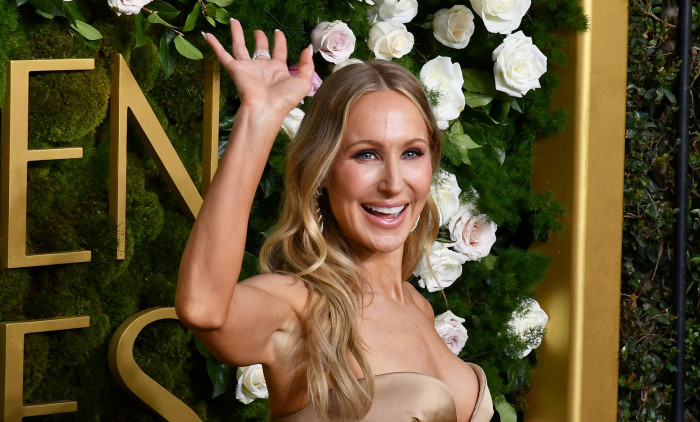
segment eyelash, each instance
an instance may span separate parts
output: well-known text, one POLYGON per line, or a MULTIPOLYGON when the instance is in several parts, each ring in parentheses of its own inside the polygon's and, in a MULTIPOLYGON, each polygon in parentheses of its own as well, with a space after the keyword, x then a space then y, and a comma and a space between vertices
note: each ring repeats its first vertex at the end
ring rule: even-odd
MULTIPOLYGON (((369 158, 363 158, 364 155, 371 155, 374 157, 378 156, 376 152, 372 150, 362 150, 354 154, 353 158, 363 160, 369 160, 369 158)), ((424 152, 419 149, 410 149, 406 151, 401 155, 405 155, 409 153, 414 154, 414 156, 409 158, 414 158, 423 156, 424 152)))

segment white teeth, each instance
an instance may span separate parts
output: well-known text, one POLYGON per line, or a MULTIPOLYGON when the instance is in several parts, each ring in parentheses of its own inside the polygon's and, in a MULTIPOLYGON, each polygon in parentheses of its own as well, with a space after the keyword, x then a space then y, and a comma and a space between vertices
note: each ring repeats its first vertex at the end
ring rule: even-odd
POLYGON ((396 217, 406 206, 406 205, 399 206, 395 207, 376 207, 367 205, 366 207, 372 211, 384 214, 395 214, 396 217))

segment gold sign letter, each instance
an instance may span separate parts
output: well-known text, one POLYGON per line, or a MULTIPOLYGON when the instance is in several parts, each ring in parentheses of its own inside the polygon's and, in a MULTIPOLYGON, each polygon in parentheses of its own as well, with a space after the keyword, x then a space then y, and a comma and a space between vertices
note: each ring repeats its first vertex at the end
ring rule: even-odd
MULTIPOLYGON (((117 259, 125 259, 125 251, 127 144, 127 119, 135 123, 142 139, 161 172, 179 196, 178 198, 185 209, 192 217, 196 217, 201 206, 202 198, 188 174, 156 116, 121 55, 114 55, 110 118, 111 131, 110 150, 110 198, 109 203, 110 215, 117 225, 118 246, 117 251, 117 259)), ((207 86, 205 91, 204 124, 204 148, 203 185, 206 190, 215 170, 218 158, 218 110, 219 84, 218 65, 207 65, 205 80, 207 86)))
POLYGON ((0 422, 21 422, 23 417, 72 412, 77 411, 77 401, 61 401, 50 403, 23 405, 23 398, 24 334, 89 327, 90 321, 89 316, 80 317, 56 318, 39 320, 0 323, 0 397, 2 401, 2 411, 0 415, 0 422))
POLYGON ((66 59, 62 60, 33 60, 9 61, 7 67, 5 102, 2 115, 2 144, 0 222, 0 243, 1 265, 6 268, 38 266, 91 261, 91 251, 78 251, 27 255, 26 245, 27 171, 27 162, 34 161, 81 158, 83 153, 81 148, 28 149, 28 111, 29 73, 39 71, 84 70, 94 70, 94 59, 66 59))
POLYGON ((133 356, 133 348, 135 340, 144 327, 153 322, 166 319, 178 319, 173 307, 168 308, 152 308, 136 313, 122 323, 113 335, 109 348, 109 366, 114 377, 119 384, 147 406, 168 421, 187 422, 202 422, 194 411, 147 375, 139 368, 133 356))

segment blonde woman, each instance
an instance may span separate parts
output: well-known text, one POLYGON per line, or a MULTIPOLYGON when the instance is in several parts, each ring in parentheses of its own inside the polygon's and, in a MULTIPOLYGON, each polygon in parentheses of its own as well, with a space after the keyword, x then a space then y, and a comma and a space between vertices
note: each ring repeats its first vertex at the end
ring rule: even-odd
POLYGON ((285 116, 309 92, 313 70, 310 47, 302 51, 296 77, 288 75, 285 35, 276 30, 272 54, 265 34, 255 30, 255 53, 250 57, 239 21, 231 21, 232 55, 210 34, 204 35, 237 87, 241 101, 228 145, 182 257, 176 300, 177 315, 221 361, 237 366, 262 363, 270 396, 269 411, 271 421, 361 420, 366 421, 489 421, 493 410, 482 369, 462 361, 450 351, 434 329, 432 306, 407 282, 425 247, 437 234, 435 206, 429 198, 429 186, 440 161, 440 134, 420 83, 406 70, 383 60, 351 65, 332 74, 316 93, 288 153, 285 180, 286 193, 280 220, 261 251, 262 274, 238 283, 252 201, 272 145, 285 116))

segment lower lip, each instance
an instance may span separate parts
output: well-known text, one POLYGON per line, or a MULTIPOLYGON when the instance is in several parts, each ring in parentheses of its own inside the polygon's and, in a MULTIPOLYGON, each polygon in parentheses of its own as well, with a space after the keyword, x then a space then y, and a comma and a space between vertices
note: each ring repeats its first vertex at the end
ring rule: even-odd
POLYGON ((373 224, 380 227, 385 228, 393 228, 401 224, 405 219, 408 212, 408 206, 406 206, 396 218, 389 220, 375 215, 368 212, 363 209, 364 213, 373 224))

